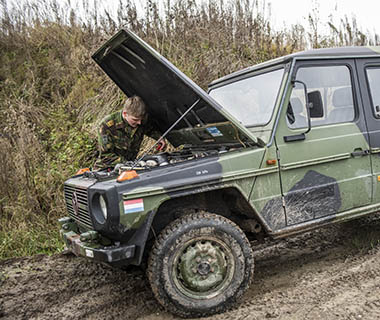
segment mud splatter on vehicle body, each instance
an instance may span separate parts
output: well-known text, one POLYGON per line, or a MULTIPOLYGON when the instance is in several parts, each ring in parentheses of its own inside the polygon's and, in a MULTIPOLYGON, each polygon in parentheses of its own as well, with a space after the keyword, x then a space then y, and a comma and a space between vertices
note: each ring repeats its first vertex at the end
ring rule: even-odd
POLYGON ((380 92, 374 84, 380 80, 380 47, 323 49, 293 54, 236 72, 213 82, 207 94, 170 63, 130 31, 121 30, 95 53, 93 58, 128 96, 136 94, 143 98, 158 128, 178 151, 146 156, 133 163, 124 163, 108 170, 90 171, 75 176, 65 181, 65 195, 69 216, 60 220, 62 235, 67 247, 76 254, 117 266, 142 263, 145 253, 149 253, 148 274, 154 295, 166 309, 181 316, 200 316, 225 311, 245 292, 253 275, 252 249, 247 238, 278 238, 312 229, 330 223, 345 220, 375 212, 380 208, 380 191, 377 184, 380 179, 380 137, 378 129, 380 118, 380 92), (120 174, 131 173, 125 181, 120 174))

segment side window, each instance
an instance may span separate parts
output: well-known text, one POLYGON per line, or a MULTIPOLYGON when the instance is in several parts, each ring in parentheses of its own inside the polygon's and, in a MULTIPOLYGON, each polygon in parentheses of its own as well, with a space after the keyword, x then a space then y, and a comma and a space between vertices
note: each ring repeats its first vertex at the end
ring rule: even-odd
POLYGON ((366 69, 367 77, 369 85, 370 95, 372 103, 372 107, 376 118, 380 118, 380 92, 379 88, 380 80, 380 68, 378 67, 376 68, 370 68, 366 69))
MULTIPOLYGON (((321 96, 323 105, 323 115, 320 117, 311 117, 311 125, 315 126, 354 121, 355 116, 355 112, 352 87, 350 69, 344 65, 339 66, 319 66, 301 67, 297 70, 296 79, 302 81, 307 85, 308 93, 315 92, 319 92, 321 96)), ((287 109, 287 118, 288 126, 293 129, 307 127, 307 118, 305 96, 304 90, 301 84, 297 83, 293 89, 287 109)))

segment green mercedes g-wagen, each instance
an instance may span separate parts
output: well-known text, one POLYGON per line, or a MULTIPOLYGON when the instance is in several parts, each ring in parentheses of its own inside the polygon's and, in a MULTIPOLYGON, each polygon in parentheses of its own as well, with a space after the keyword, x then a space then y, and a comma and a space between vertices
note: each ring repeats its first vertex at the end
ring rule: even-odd
POLYGON ((154 295, 165 309, 182 317, 208 315, 226 310, 246 291, 253 276, 253 251, 248 240, 269 238, 276 239, 303 232, 325 225, 363 216, 379 211, 380 205, 380 47, 354 47, 313 50, 289 55, 242 70, 212 82, 206 93, 169 62, 130 31, 121 30, 94 54, 93 58, 127 96, 138 95, 146 102, 150 115, 165 138, 176 148, 175 152, 144 155, 132 163, 124 163, 104 170, 84 172, 68 179, 64 186, 68 217, 60 219, 61 233, 68 249, 77 255, 116 266, 139 265, 148 255, 147 272, 154 295))

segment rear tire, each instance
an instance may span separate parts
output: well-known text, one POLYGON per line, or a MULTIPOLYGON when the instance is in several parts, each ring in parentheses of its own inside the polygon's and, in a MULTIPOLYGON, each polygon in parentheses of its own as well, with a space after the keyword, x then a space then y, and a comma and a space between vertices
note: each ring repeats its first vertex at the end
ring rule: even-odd
POLYGON ((249 286, 253 273, 254 265, 252 249, 243 231, 233 222, 221 216, 204 212, 200 212, 181 217, 170 224, 161 232, 151 252, 148 264, 148 277, 154 294, 156 298, 164 308, 173 313, 182 317, 196 317, 209 315, 222 312, 231 307, 249 286))

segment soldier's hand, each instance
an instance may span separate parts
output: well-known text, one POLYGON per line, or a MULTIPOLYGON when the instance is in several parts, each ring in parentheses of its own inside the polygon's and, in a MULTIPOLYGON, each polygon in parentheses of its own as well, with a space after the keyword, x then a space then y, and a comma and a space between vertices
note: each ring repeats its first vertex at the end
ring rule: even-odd
POLYGON ((157 151, 161 151, 165 148, 166 144, 167 143, 163 140, 162 140, 157 144, 156 149, 157 151))

